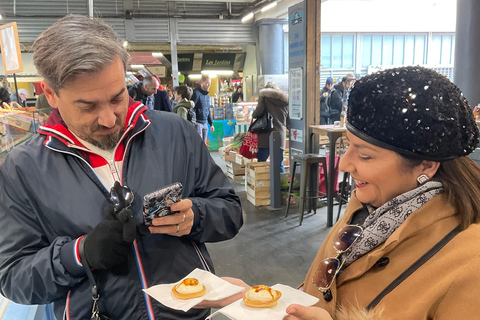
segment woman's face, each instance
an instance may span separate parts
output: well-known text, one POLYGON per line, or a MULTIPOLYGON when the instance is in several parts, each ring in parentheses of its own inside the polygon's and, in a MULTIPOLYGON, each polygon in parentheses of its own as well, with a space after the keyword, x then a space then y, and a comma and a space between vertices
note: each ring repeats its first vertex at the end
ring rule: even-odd
POLYGON ((406 167, 403 163, 400 156, 395 152, 375 146, 364 141, 347 131, 347 137, 350 143, 347 151, 342 158, 340 162, 339 169, 344 172, 350 172, 356 187, 356 197, 363 203, 367 203, 377 208, 399 195, 404 193, 417 187, 417 183, 416 179, 422 172, 422 166, 411 168, 406 167))

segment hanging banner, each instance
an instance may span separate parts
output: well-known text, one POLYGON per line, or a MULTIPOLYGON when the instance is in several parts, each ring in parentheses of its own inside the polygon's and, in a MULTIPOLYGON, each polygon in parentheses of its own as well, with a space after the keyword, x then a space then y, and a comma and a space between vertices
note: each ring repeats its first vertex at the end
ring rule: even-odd
MULTIPOLYGON (((195 53, 186 53, 182 54, 177 54, 178 71, 182 72, 191 71, 193 70, 194 54, 195 53)), ((166 53, 165 58, 168 59, 171 63, 171 55, 166 53)))
POLYGON ((203 53, 202 60, 202 65, 201 70, 233 70, 235 62, 235 58, 236 54, 234 53, 203 53))
POLYGON ((18 35, 16 22, 13 22, 0 26, 0 45, 1 49, 4 68, 6 74, 11 74, 21 72, 23 71, 23 65, 22 63, 20 45, 18 35))

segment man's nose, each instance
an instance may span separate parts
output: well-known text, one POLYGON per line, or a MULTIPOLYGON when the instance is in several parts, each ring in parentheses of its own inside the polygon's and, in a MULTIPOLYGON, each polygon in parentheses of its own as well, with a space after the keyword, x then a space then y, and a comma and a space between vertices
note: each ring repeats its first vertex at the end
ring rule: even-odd
POLYGON ((116 122, 116 116, 113 109, 108 107, 109 108, 105 108, 100 112, 98 122, 101 125, 105 127, 110 128, 114 127, 116 122))

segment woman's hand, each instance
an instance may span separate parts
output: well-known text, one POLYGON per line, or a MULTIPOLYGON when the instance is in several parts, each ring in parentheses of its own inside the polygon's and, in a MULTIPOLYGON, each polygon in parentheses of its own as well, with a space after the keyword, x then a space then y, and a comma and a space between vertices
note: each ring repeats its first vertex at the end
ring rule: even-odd
POLYGON ((286 311, 288 315, 283 320, 332 320, 332 318, 326 310, 318 307, 307 307, 297 304, 293 304, 287 307, 286 311))
POLYGON ((156 218, 152 220, 152 226, 149 227, 150 232, 153 234, 155 233, 166 234, 179 237, 190 233, 193 226, 194 214, 192 207, 192 201, 188 199, 184 199, 180 201, 171 205, 171 211, 179 211, 178 213, 162 217, 156 218))
POLYGON ((242 298, 246 290, 247 290, 251 287, 246 284, 243 280, 229 277, 222 277, 220 278, 232 284, 237 286, 244 287, 244 290, 232 296, 219 300, 215 301, 205 300, 196 305, 194 308, 198 309, 215 308, 219 309, 224 307, 242 298))

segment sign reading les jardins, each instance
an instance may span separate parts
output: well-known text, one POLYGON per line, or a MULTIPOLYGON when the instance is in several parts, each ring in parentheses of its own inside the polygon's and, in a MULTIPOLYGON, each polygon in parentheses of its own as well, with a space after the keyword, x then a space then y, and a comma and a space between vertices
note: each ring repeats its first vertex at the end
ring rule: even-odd
POLYGON ((235 62, 235 53, 204 53, 202 59, 202 70, 232 70, 235 62))

